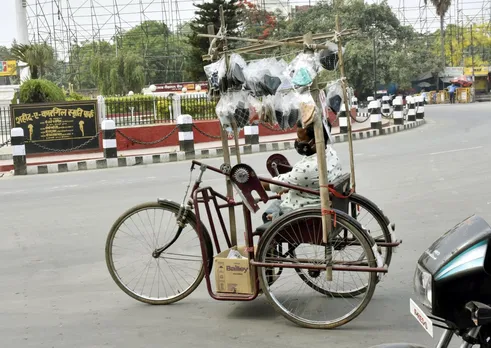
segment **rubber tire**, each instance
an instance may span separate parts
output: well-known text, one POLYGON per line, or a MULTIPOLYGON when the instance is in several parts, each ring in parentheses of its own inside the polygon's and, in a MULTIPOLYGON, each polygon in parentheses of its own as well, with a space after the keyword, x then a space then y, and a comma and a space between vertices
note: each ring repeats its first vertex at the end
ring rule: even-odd
MULTIPOLYGON (((365 298, 354 312, 342 320, 333 323, 325 324, 315 324, 302 321, 286 312, 276 304, 271 295, 268 282, 263 271, 264 267, 258 267, 258 273, 260 285, 263 292, 276 311, 289 320, 302 327, 317 329, 332 329, 344 325, 359 316, 367 306, 373 296, 377 282, 377 274, 373 272, 370 275, 365 298)), ((259 241, 256 261, 264 263, 269 243, 281 226, 287 224, 291 221, 304 215, 314 214, 321 217, 321 212, 319 208, 303 208, 284 215, 273 223, 265 232, 259 241)), ((366 235, 366 233, 361 227, 359 223, 346 213, 334 209, 337 221, 342 221, 343 225, 349 228, 351 233, 356 234, 366 254, 371 256, 368 267, 377 267, 376 260, 371 247, 370 237, 366 235)))
MULTIPOLYGON (((112 241, 122 222, 130 216, 140 211, 151 208, 151 209, 160 208, 171 212, 177 214, 180 208, 180 204, 169 201, 162 201, 160 202, 154 202, 144 203, 133 207, 123 213, 114 223, 107 237, 105 251, 106 264, 112 278, 121 290, 131 297, 141 302, 154 305, 165 305, 177 302, 183 299, 193 292, 200 284, 204 276, 205 272, 204 266, 202 266, 201 270, 192 286, 182 293, 172 299, 160 300, 152 300, 140 297, 140 296, 132 292, 124 286, 116 275, 112 265, 112 258, 111 251, 112 241)), ((213 248, 209 234, 205 226, 201 222, 201 229, 202 231, 206 249, 209 269, 211 273, 213 262, 213 248)), ((187 213, 186 222, 188 223, 196 230, 197 223, 195 214, 190 211, 187 213)))
MULTIPOLYGON (((389 243, 393 242, 391 233, 388 226, 390 222, 377 205, 365 197, 357 194, 353 193, 350 197, 349 201, 354 203, 358 204, 368 211, 374 216, 378 223, 382 228, 383 233, 385 241, 389 243)), ((384 265, 389 266, 392 258, 392 247, 386 247, 386 255, 384 261, 384 265)), ((351 213, 351 206, 350 208, 349 208, 351 213)))

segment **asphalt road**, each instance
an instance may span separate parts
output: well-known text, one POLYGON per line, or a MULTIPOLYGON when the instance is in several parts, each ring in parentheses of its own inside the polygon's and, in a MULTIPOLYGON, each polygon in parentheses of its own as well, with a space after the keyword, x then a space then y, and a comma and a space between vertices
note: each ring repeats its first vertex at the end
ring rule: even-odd
MULTIPOLYGON (((389 274, 378 286, 372 302, 356 320, 339 329, 328 331, 301 329, 276 314, 263 297, 249 303, 219 302, 210 299, 203 284, 188 298, 172 306, 150 306, 139 303, 120 291, 109 276, 104 259, 104 245, 110 226, 121 213, 131 206, 161 197, 180 201, 187 183, 189 162, 96 171, 0 178, 0 214, 1 228, 0 259, 0 334, 2 347, 186 347, 193 346, 218 348, 241 347, 366 347, 383 342, 406 341, 435 346, 436 340, 427 335, 409 313, 409 299, 412 294, 412 278, 416 260, 429 244, 459 221, 476 212, 491 222, 491 186, 487 183, 491 176, 491 111, 491 104, 470 105, 436 106, 426 108, 427 124, 413 130, 354 143, 358 192, 377 202, 396 225, 398 234, 405 241, 393 258, 389 274)), ((260 173, 266 173, 265 161, 269 154, 256 154, 243 158, 260 173)), ((342 143, 335 146, 348 171, 347 144, 342 143)), ((218 187, 223 181, 211 173, 205 176, 210 184, 218 187)), ((298 157, 292 150, 285 153, 293 163, 298 157)), ((213 159, 206 162, 219 165, 220 161, 213 159)))

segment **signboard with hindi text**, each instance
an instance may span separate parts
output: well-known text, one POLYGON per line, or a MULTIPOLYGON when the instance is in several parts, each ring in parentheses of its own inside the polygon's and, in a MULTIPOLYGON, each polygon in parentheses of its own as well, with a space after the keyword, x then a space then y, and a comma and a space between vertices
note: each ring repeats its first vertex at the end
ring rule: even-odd
POLYGON ((475 68, 469 67, 465 67, 464 70, 464 75, 472 76, 473 72, 474 69, 474 76, 487 76, 489 72, 489 71, 488 67, 473 67, 475 68))
POLYGON ((24 132, 26 148, 26 153, 36 153, 78 150, 99 149, 99 139, 97 135, 99 131, 99 123, 97 117, 97 100, 83 100, 85 101, 50 103, 28 104, 23 104, 11 105, 12 127, 18 127, 23 128, 24 132))
POLYGON ((17 62, 14 60, 10 60, 6 61, 0 61, 0 77, 11 76, 16 76, 17 74, 17 62))

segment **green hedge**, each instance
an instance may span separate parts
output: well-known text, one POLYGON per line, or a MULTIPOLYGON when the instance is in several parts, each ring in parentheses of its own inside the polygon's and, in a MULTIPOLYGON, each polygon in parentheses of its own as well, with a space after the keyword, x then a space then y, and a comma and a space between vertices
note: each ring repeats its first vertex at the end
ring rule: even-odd
POLYGON ((21 85, 20 90, 20 103, 39 103, 56 102, 65 101, 65 96, 62 89, 52 82, 47 80, 41 79, 31 79, 26 81, 21 85))
MULTIPOLYGON (((134 107, 134 114, 154 115, 154 96, 138 95, 136 96, 114 97, 108 97, 105 99, 107 115, 130 115, 131 111, 130 107, 134 107)), ((215 107, 216 108, 216 101, 211 102, 204 98, 185 97, 181 99, 181 114, 190 114, 195 120, 216 119, 215 107)), ((172 97, 155 97, 155 106, 158 120, 170 120, 170 112, 169 107, 172 107, 172 97)))

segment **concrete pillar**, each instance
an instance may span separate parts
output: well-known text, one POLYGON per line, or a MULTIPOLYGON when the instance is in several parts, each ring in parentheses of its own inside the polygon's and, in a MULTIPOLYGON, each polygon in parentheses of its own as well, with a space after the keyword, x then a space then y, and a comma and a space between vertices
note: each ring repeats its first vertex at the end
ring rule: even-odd
POLYGON ((178 133, 180 151, 189 152, 194 151, 194 142, 193 125, 193 121, 191 115, 184 114, 177 117, 177 123, 179 128, 178 133))
POLYGON ((417 99, 416 117, 416 119, 423 119, 424 117, 424 97, 422 96, 418 96, 417 99))
POLYGON ((393 100, 393 114, 394 124, 398 124, 400 125, 404 124, 404 119, 403 102, 402 97, 398 96, 393 100))
POLYGON ((348 125, 348 119, 346 116, 346 110, 344 102, 341 105, 339 112, 339 119, 340 133, 346 133, 348 132, 348 128, 347 123, 348 125))
POLYGON ((252 124, 254 125, 244 126, 244 130, 245 144, 249 145, 255 144, 259 144, 259 128, 258 124, 252 124))
POLYGON ((382 99, 382 114, 387 115, 391 114, 390 113, 390 109, 389 100, 390 98, 387 96, 383 96, 382 99))
POLYGON ((415 101, 413 97, 411 96, 407 96, 406 99, 408 106, 408 114, 407 119, 409 122, 413 122, 416 121, 416 116, 415 101))
POLYGON ((27 175, 26 152, 25 147, 24 130, 21 128, 12 128, 11 131, 11 143, 13 160, 14 168, 14 175, 27 175))
POLYGON ((381 130, 382 128, 382 120, 381 109, 381 105, 380 101, 376 100, 374 100, 369 103, 368 107, 368 111, 370 116, 371 128, 373 129, 377 129, 381 130))
POLYGON ((103 120, 101 124, 101 128, 103 132, 103 150, 105 158, 117 158, 117 150, 116 131, 115 122, 112 120, 103 120))
POLYGON ((358 101, 357 97, 352 97, 352 109, 353 107, 356 111, 356 114, 358 114, 358 101))

